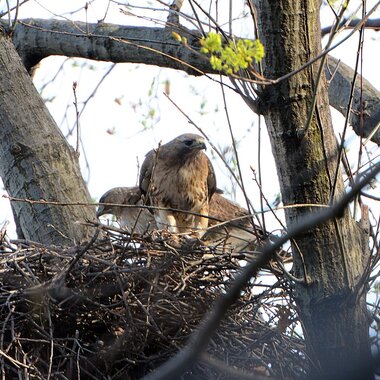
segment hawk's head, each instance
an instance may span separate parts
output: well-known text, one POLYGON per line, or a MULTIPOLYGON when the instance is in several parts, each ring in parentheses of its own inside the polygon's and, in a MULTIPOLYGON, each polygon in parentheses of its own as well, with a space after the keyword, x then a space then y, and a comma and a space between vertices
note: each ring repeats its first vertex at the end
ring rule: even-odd
POLYGON ((194 134, 184 134, 179 136, 165 145, 166 145, 176 151, 176 153, 182 156, 191 155, 196 153, 201 150, 205 150, 206 148, 205 140, 202 136, 194 134))
POLYGON ((118 216, 119 213, 123 211, 122 207, 116 205, 124 205, 122 204, 131 205, 136 205, 141 199, 141 193, 139 187, 129 187, 131 188, 123 187, 117 187, 111 189, 101 196, 99 203, 105 203, 99 205, 96 215, 99 217, 106 214, 112 214, 118 216))

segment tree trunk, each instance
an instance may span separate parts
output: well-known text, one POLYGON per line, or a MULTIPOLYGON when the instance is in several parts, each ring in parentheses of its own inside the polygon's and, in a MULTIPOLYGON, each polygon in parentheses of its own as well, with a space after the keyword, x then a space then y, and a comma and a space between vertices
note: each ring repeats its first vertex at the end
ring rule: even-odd
MULTIPOLYGON (((310 378, 315 379, 353 378, 368 379, 374 378, 369 365, 370 356, 368 333, 368 320, 364 294, 360 280, 366 263, 368 248, 363 243, 365 237, 348 210, 343 215, 316 229, 307 232, 293 243, 294 261, 294 273, 299 277, 307 279, 305 284, 295 284, 295 298, 302 324, 310 363, 310 378), (368 364, 360 376, 356 376, 358 367, 363 370, 363 363, 368 364)), ((310 125, 305 127, 314 94, 316 77, 320 61, 275 86, 270 86, 263 90, 262 100, 266 105, 265 118, 277 167, 284 205, 298 204, 329 205, 332 198, 337 199, 345 192, 340 170, 337 175, 336 187, 333 191, 338 149, 332 126, 328 103, 327 85, 324 74, 318 90, 317 103, 310 125)), ((269 78, 276 78, 293 71, 320 53, 321 49, 319 17, 320 0, 299 1, 291 0, 257 0, 260 37, 265 47, 264 75, 269 78)), ((299 219, 310 211, 311 207, 286 208, 286 218, 288 226, 297 223, 299 219)))
MULTIPOLYGON (((65 203, 79 202, 90 203, 90 196, 81 175, 76 154, 68 144, 59 130, 34 86, 21 61, 10 38, 3 35, 0 30, 0 173, 9 196, 25 199, 53 201, 65 203)), ((89 237, 91 231, 76 222, 95 218, 95 208, 80 206, 54 206, 50 204, 32 204, 25 202, 11 202, 18 233, 27 239, 47 244, 66 244, 73 241, 77 242, 89 237)))

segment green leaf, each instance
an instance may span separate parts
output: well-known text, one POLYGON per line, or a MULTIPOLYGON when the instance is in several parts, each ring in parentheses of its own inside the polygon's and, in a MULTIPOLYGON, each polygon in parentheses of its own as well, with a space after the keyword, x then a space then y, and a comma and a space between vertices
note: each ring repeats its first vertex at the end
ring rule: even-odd
POLYGON ((237 43, 233 40, 223 45, 221 35, 211 32, 206 37, 202 37, 200 41, 201 47, 201 53, 210 55, 210 64, 214 70, 223 71, 227 74, 231 74, 236 73, 240 70, 249 68, 253 60, 260 62, 265 54, 264 47, 259 40, 238 39, 237 43))

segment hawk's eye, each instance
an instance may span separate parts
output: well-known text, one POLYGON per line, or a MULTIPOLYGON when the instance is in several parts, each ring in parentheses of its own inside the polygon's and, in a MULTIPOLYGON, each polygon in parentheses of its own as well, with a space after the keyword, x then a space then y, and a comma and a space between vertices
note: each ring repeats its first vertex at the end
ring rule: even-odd
POLYGON ((184 141, 184 144, 187 146, 191 146, 193 143, 193 141, 191 140, 188 140, 184 141))

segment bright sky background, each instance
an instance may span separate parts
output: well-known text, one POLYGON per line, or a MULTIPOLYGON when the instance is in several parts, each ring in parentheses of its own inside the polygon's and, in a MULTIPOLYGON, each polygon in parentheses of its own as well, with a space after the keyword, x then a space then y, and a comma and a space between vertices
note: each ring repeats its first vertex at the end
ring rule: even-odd
MULTIPOLYGON (((191 77, 179 71, 134 64, 118 64, 98 89, 94 98, 89 101, 80 119, 82 140, 81 155, 81 166, 92 197, 96 200, 111 187, 135 185, 137 180, 137 165, 142 163, 145 153, 161 141, 166 142, 178 135, 187 132, 197 132, 163 95, 166 83, 170 83, 170 96, 193 121, 210 137, 214 144, 222 149, 230 145, 230 141, 220 86, 206 78, 191 77), (156 112, 152 121, 145 117, 152 109, 156 112), (145 119, 146 125, 145 131, 142 123, 145 119), (85 156, 90 169, 86 165, 85 156)), ((35 85, 40 90, 52 115, 65 134, 73 127, 75 119, 72 86, 73 82, 78 82, 77 93, 79 105, 88 98, 102 77, 110 69, 110 63, 105 63, 75 59, 67 60, 63 57, 51 57, 43 61, 34 78, 35 85), (63 63, 63 68, 52 83, 53 79, 63 63)), ((127 25, 139 25, 154 26, 154 22, 131 15, 126 16, 118 10, 123 6, 103 0, 89 2, 88 12, 84 10, 85 1, 72 0, 60 1, 45 0, 37 1, 31 0, 20 8, 19 18, 35 17, 42 18, 62 17, 74 20, 96 22, 106 15, 105 22, 127 25), (72 15, 73 10, 78 11, 72 15)), ((258 169, 257 153, 258 119, 235 93, 227 90, 226 95, 229 115, 235 136, 239 142, 239 153, 245 186, 255 207, 259 208, 258 190, 252 179, 251 167, 258 169)), ((380 90, 380 78, 378 71, 379 34, 366 29, 365 34, 363 75, 380 90)), ((263 189, 269 201, 274 201, 279 192, 275 168, 268 139, 262 122, 263 189)), ((132 13, 166 21, 166 13, 159 11, 163 8, 157 2, 137 1, 130 2, 140 8, 129 8, 132 13), (150 12, 142 8, 150 2, 159 9, 150 12)), ((331 53, 350 66, 354 67, 358 42, 358 33, 331 53)), ((222 162, 218 159, 214 161, 219 187, 228 191, 231 187, 227 172, 222 162)), ((13 218, 7 201, 0 197, 0 225, 13 218)), ((234 33, 239 36, 248 37, 251 26, 248 22, 236 22, 234 33)), ((322 12, 322 27, 332 23, 332 13, 325 7, 322 12)), ((334 110, 334 124, 339 132, 343 125, 343 118, 334 110)), ((238 191, 235 199, 244 206, 242 194, 238 191)), ((182 12, 192 13, 185 0, 182 12)), ((237 14, 244 1, 234 2, 237 14)), ((9 225, 8 232, 9 236, 15 237, 13 226, 9 225)), ((357 146, 349 150, 353 158, 357 155, 357 146)), ((362 3, 351 1, 351 11, 362 3)), ((6 8, 6 1, 1 1, 0 12, 6 8)), ((75 147, 75 134, 68 139, 75 147)), ((368 10, 377 2, 367 1, 368 10)), ((224 0, 219 1, 221 8, 229 3, 224 0)), ((227 16, 219 13, 220 20, 227 16)), ((380 17, 378 10, 373 17, 380 17)), ((17 1, 8 1, 13 6, 17 1)), ((0 195, 6 192, 0 189, 0 195)), ((207 154, 212 154, 210 147, 207 154)), ((358 140, 352 136, 351 141, 358 140)))

